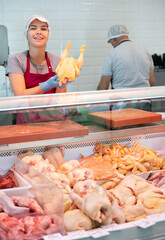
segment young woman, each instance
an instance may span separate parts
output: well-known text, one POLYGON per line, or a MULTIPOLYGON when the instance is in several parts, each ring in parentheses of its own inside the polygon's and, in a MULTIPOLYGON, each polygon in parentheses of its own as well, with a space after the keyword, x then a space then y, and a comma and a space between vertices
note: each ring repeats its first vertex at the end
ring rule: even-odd
POLYGON ((66 88, 64 84, 59 88, 59 81, 58 77, 55 73, 55 70, 60 61, 60 57, 46 52, 46 45, 49 38, 50 32, 50 26, 48 21, 44 16, 37 15, 30 18, 25 28, 25 34, 28 41, 29 50, 19 53, 17 53, 9 57, 7 69, 7 74, 9 77, 11 85, 13 91, 16 96, 25 95, 41 94, 45 93, 66 92, 66 88))
MULTIPOLYGON (((27 39, 28 40, 29 50, 23 52, 17 53, 9 57, 8 61, 8 65, 6 71, 6 75, 9 76, 10 83, 15 96, 40 94, 57 93, 66 92, 66 83, 59 87, 59 80, 58 76, 55 72, 55 70, 58 65, 60 61, 60 57, 56 55, 46 52, 46 45, 50 35, 50 26, 48 21, 44 16, 37 15, 30 18, 25 27, 25 31, 24 32, 27 39)), ((32 113, 28 114, 22 114, 18 117, 19 113, 17 116, 17 123, 33 122, 37 121, 41 121, 41 118, 37 112, 37 117, 34 111, 34 117, 32 113)), ((50 116, 45 115, 46 118, 44 118, 42 113, 42 119, 48 120, 58 119, 59 114, 50 118, 50 116)), ((50 114, 47 115, 51 115, 49 111, 46 112, 50 114)), ((61 113, 60 116, 61 119, 61 113)))

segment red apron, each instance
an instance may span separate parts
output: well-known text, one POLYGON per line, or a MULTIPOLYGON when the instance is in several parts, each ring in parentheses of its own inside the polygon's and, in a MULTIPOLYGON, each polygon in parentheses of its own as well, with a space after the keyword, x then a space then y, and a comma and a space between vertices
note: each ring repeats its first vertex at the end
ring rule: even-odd
MULTIPOLYGON (((35 122, 44 121, 64 120, 66 119, 65 113, 63 110, 53 109, 51 110, 29 111, 29 110, 22 112, 17 113, 17 118, 16 123, 19 124, 35 122)), ((49 73, 44 74, 40 74, 30 73, 30 62, 29 51, 27 51, 27 64, 26 71, 24 74, 26 88, 30 88, 35 87, 39 85, 39 83, 43 82, 47 80, 51 77, 55 75, 55 72, 52 71, 52 67, 46 51, 45 54, 46 60, 49 72, 49 73)), ((55 88, 45 92, 44 93, 44 94, 48 94, 55 93, 56 89, 57 88, 55 88)))
MULTIPOLYGON (((29 51, 27 51, 27 62, 26 73, 25 71, 24 76, 25 80, 26 88, 30 88, 35 87, 39 85, 39 83, 44 82, 50 78, 51 77, 55 75, 55 72, 52 71, 52 67, 49 59, 47 55, 47 52, 45 52, 45 55, 48 68, 49 72, 49 73, 44 74, 40 74, 30 73, 30 62, 29 51)), ((55 93, 56 88, 52 89, 46 92, 44 92, 44 94, 53 93, 55 93)))

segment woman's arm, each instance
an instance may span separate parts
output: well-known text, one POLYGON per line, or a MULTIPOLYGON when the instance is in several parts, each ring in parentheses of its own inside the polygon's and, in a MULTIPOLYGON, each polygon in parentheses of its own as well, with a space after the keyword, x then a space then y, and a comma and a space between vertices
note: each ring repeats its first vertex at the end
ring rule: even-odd
POLYGON ((13 90, 15 96, 28 95, 42 94, 45 92, 43 91, 42 90, 40 86, 38 86, 32 88, 26 89, 25 80, 23 75, 22 74, 10 73, 9 74, 9 78, 12 90, 13 90))

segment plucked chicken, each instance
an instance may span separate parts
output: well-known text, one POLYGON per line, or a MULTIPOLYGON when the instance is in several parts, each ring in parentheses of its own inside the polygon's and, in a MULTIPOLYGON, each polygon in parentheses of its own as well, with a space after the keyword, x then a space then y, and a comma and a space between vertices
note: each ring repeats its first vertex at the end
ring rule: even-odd
POLYGON ((78 208, 81 210, 89 217, 93 220, 98 222, 99 223, 106 222, 107 218, 111 215, 112 207, 108 197, 102 195, 96 192, 92 192, 88 193, 81 198, 79 195, 73 192, 70 192, 70 194, 71 198, 78 208))
POLYGON ((85 46, 86 45, 81 46, 80 50, 80 54, 78 58, 79 59, 75 59, 71 57, 68 57, 69 51, 71 47, 71 43, 70 40, 67 44, 66 48, 61 55, 61 60, 55 71, 57 73, 60 80, 59 85, 60 87, 65 82, 67 78, 67 81, 74 81, 76 77, 80 74, 80 70, 83 64, 84 59, 83 54, 84 56, 85 46))
POLYGON ((75 210, 65 212, 64 217, 64 227, 67 232, 81 230, 88 230, 92 229, 92 222, 90 218, 86 215, 79 209, 73 209, 75 210))

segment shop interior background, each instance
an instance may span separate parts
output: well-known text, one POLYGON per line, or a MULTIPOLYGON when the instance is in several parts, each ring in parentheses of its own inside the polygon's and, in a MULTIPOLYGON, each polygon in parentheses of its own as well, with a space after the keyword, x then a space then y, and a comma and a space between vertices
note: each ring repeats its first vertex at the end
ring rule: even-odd
MULTIPOLYGON (((8 38, 9 54, 12 54, 26 50, 28 47, 27 41, 24 35, 24 28, 27 21, 32 15, 39 14, 44 15, 50 21, 51 31, 51 36, 47 45, 47 50, 55 54, 60 55, 65 48, 67 41, 71 41, 72 45, 70 51, 69 56, 76 58, 78 57, 81 45, 85 44, 84 64, 79 77, 73 83, 68 86, 68 92, 97 90, 96 89, 101 76, 102 64, 105 53, 112 49, 111 45, 107 43, 107 31, 110 26, 114 24, 122 24, 126 25, 130 33, 130 39, 135 42, 142 45, 147 48, 150 54, 161 54, 165 53, 165 13, 164 15, 165 4, 165 0, 68 0, 14 0, 0 0, 0 25, 6 26, 8 31, 8 38)), ((5 75, 5 68, 0 65, 0 97, 13 96, 8 79, 5 75)))

